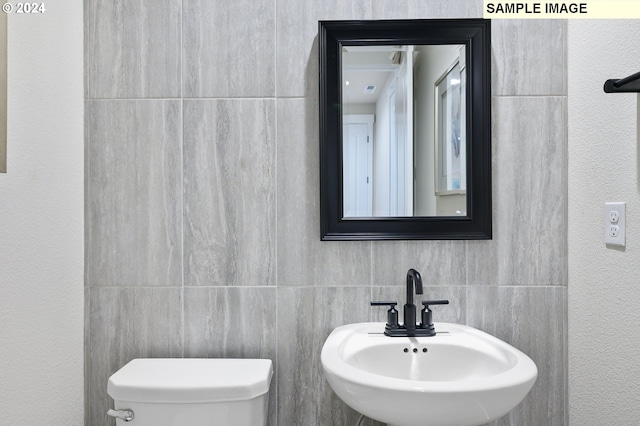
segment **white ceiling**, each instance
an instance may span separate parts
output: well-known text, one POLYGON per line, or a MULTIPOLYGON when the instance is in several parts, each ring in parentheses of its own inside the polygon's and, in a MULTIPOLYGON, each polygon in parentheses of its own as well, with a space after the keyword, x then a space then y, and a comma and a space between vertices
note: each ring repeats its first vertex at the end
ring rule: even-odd
POLYGON ((343 104, 367 104, 376 103, 388 79, 393 73, 397 66, 391 62, 391 57, 395 51, 404 50, 401 46, 350 46, 343 48, 342 63, 343 104), (373 93, 365 93, 365 87, 375 84, 376 88, 373 93))

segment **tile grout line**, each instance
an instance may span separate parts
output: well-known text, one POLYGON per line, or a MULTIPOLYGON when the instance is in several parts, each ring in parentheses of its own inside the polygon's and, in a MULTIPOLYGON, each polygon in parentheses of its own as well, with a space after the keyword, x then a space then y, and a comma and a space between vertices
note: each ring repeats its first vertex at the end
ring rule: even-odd
POLYGON ((184 182, 184 154, 185 112, 184 89, 184 67, 185 63, 184 58, 185 54, 184 50, 184 0, 181 0, 180 7, 180 88, 181 110, 181 129, 180 152, 180 177, 181 199, 181 232, 180 236, 181 240, 181 285, 180 294, 182 330, 181 337, 181 357, 184 358, 185 354, 185 335, 186 331, 185 316, 185 280, 184 276, 185 270, 184 263, 185 265, 184 223, 185 219, 184 196, 185 191, 184 182))
MULTIPOLYGON (((370 301, 373 301, 374 274, 373 271, 374 256, 373 249, 373 243, 369 241, 370 262, 370 266, 369 271, 370 269, 369 288, 369 292, 370 296, 369 297, 370 301)), ((371 307, 369 307, 369 312, 368 319, 369 321, 373 321, 373 315, 371 307)))
MULTIPOLYGON (((90 375, 88 374, 91 369, 87 369, 87 361, 91 361, 91 341, 90 337, 91 333, 90 319, 91 313, 91 287, 86 287, 85 296, 87 300, 85 302, 85 322, 86 320, 85 328, 85 341, 83 365, 83 385, 87 387, 90 391, 92 384, 89 379, 90 375)), ((90 416, 88 408, 91 406, 91 399, 88 393, 84 391, 85 395, 85 406, 84 421, 86 422, 90 416)))
MULTIPOLYGON (((85 168, 84 173, 84 185, 85 183, 83 205, 84 215, 84 230, 83 234, 84 244, 84 269, 83 273, 84 303, 84 312, 83 349, 83 386, 85 387, 83 404, 84 406, 83 420, 86 424, 90 418, 92 402, 89 391, 94 387, 89 373, 92 369, 87 365, 91 360, 91 296, 92 291, 91 287, 87 285, 89 266, 91 239, 90 223, 88 219, 89 215, 88 205, 87 201, 90 197, 91 192, 90 183, 90 153, 89 149, 90 145, 90 134, 87 128, 87 116, 86 112, 88 108, 91 82, 90 75, 87 71, 87 46, 91 44, 86 44, 83 48, 83 66, 85 66, 83 72, 85 80, 83 102, 83 124, 84 164, 85 168)), ((90 19, 85 26, 84 30, 90 33, 90 19)), ((85 37, 90 38, 90 34, 85 34, 85 37)))
POLYGON ((279 388, 277 379, 280 375, 280 371, 278 367, 279 353, 279 301, 279 279, 278 256, 278 204, 278 168, 279 128, 278 123, 279 114, 277 66, 278 61, 277 54, 277 44, 278 26, 277 24, 278 0, 274 0, 274 42, 275 48, 273 52, 274 58, 274 71, 273 75, 274 81, 274 147, 274 193, 274 219, 275 233, 274 238, 275 284, 275 360, 273 361, 275 365, 276 373, 274 396, 275 401, 274 406, 274 415, 276 426, 278 423, 279 388))
POLYGON ((185 349, 185 334, 186 330, 185 317, 185 251, 184 236, 185 220, 184 195, 185 191, 184 184, 184 134, 185 130, 184 121, 184 100, 181 101, 181 124, 180 163, 180 171, 181 205, 181 209, 180 213, 181 221, 181 231, 180 235, 181 243, 181 276, 181 284, 180 288, 181 294, 181 319, 182 323, 181 344, 181 355, 184 359, 185 349))
POLYGON ((464 244, 465 269, 465 276, 464 285, 465 289, 464 294, 464 324, 469 325, 469 291, 469 241, 465 241, 464 244))
POLYGON ((280 99, 306 99, 306 96, 279 97, 275 96, 240 96, 236 97, 230 96, 221 96, 217 97, 213 96, 204 96, 200 97, 194 96, 167 96, 165 97, 116 97, 110 98, 106 97, 86 98, 86 100, 97 101, 148 101, 171 100, 200 100, 204 101, 209 100, 209 101, 222 100, 260 100, 271 99, 275 100, 280 99))

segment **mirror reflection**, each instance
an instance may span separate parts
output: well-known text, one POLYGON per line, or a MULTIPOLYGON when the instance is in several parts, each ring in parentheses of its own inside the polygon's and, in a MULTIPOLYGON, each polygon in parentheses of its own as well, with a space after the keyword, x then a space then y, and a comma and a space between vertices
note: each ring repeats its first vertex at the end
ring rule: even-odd
POLYGON ((341 80, 343 134, 342 145, 343 167, 343 217, 406 217, 467 216, 466 107, 467 77, 465 63, 465 46, 461 44, 444 45, 387 45, 341 46, 341 80))

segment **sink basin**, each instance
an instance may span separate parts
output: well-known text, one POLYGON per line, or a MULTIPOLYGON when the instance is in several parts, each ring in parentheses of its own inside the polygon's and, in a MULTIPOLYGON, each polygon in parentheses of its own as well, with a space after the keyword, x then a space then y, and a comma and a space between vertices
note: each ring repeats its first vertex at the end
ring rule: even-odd
POLYGON ((358 323, 338 327, 329 335, 322 349, 321 359, 326 378, 334 392, 349 406, 370 418, 395 426, 466 426, 481 425, 503 416, 521 402, 533 386, 537 376, 537 367, 527 355, 499 339, 469 326, 449 323, 434 323, 438 335, 431 337, 390 337, 383 335, 385 323, 358 323))

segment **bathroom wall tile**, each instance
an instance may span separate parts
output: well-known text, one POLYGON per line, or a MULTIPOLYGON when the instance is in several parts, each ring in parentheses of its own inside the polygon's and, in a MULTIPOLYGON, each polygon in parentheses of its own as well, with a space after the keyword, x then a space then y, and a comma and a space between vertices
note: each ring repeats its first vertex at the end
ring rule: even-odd
POLYGON ((87 183, 88 187, 87 210, 87 285, 94 286, 182 285, 181 219, 181 105, 179 101, 144 100, 130 101, 90 101, 86 103, 86 116, 88 155, 87 183))
POLYGON ((309 99, 278 100, 277 112, 278 130, 278 151, 277 158, 278 180, 277 224, 278 268, 278 285, 291 286, 361 286, 370 284, 370 242, 333 242, 320 240, 319 169, 319 147, 318 136, 317 105, 309 99))
MULTIPOLYGON (((424 300, 439 300, 444 299, 449 300, 449 305, 437 305, 430 307, 433 312, 433 322, 448 322, 466 324, 466 313, 467 295, 465 286, 430 286, 424 285, 424 295, 415 295, 415 304, 418 308, 418 323, 421 319, 420 312, 423 307, 421 303, 424 300)), ((396 308, 399 312, 399 320, 403 323, 403 306, 406 302, 406 283, 392 287, 386 286, 377 287, 377 286, 372 287, 371 296, 371 301, 398 301, 396 308)), ((386 322, 386 314, 388 307, 371 306, 371 321, 378 322, 386 322)))
MULTIPOLYGON (((277 304, 275 287, 184 287, 184 357, 229 358, 260 358, 271 359, 276 366, 276 318, 277 304)), ((274 373, 269 392, 269 425, 277 425, 276 412, 277 385, 274 373)))
POLYGON ((277 97, 294 97, 311 96, 317 98, 318 84, 318 46, 317 37, 319 20, 371 19, 370 0, 353 0, 349 1, 337 0, 277 0, 276 35, 276 59, 277 97))
POLYGON ((372 2, 373 12, 373 19, 411 19, 444 18, 481 18, 483 13, 482 10, 482 0, 459 0, 455 1, 447 0, 432 0, 428 1, 420 0, 411 0, 400 2, 396 0, 377 0, 372 2))
POLYGON ((498 19, 492 21, 492 90, 494 95, 510 96, 515 95, 567 95, 566 77, 567 20, 520 20, 498 19))
POLYGON ((84 424, 90 424, 89 421, 92 415, 89 409, 92 405, 91 397, 92 395, 91 388, 90 371, 100 368, 99 366, 91 365, 90 342, 91 336, 90 320, 91 314, 91 288, 85 286, 84 291, 84 351, 83 355, 84 375, 83 377, 84 383, 83 405, 84 409, 84 424))
POLYGON ((114 405, 107 393, 107 381, 112 374, 132 359, 144 357, 180 357, 182 353, 182 311, 181 288, 114 288, 90 288, 88 321, 90 321, 86 341, 87 363, 85 369, 88 398, 88 403, 85 412, 87 426, 113 426, 113 420, 106 416, 106 411, 114 405))
POLYGON ((245 0, 229 1, 183 0, 184 22, 183 40, 184 52, 184 97, 273 97, 275 93, 275 0, 245 0))
POLYGON ((180 43, 181 37, 181 0, 142 0, 135 2, 129 2, 122 0, 85 0, 85 61, 88 98, 180 97, 181 59, 180 43))
POLYGON ((90 66, 89 54, 88 50, 93 41, 91 34, 91 26, 90 26, 92 10, 92 6, 85 1, 83 9, 83 31, 84 41, 83 64, 83 75, 84 99, 89 99, 90 95, 89 75, 88 71, 90 66))
MULTIPOLYGON (((84 168, 84 186, 83 190, 84 200, 83 211, 85 220, 83 225, 84 233, 84 264, 83 277, 85 286, 89 286, 89 274, 92 260, 90 255, 92 243, 91 238, 90 214, 91 210, 90 203, 90 186, 91 170, 90 166, 91 162, 90 142, 92 138, 93 127, 91 129, 91 102, 85 100, 84 105, 84 135, 83 152, 84 156, 83 160, 84 168)), ((86 77, 85 82, 86 85, 86 77)))
POLYGON ((275 101, 265 99, 243 100, 199 100, 185 101, 184 126, 184 242, 185 258, 184 267, 185 285, 275 285, 275 101))
MULTIPOLYGON (((541 372, 533 391, 516 410, 491 425, 566 424, 566 249, 566 100, 562 98, 498 97, 493 100, 493 182, 494 240, 486 241, 321 242, 319 234, 318 50, 316 21, 325 19, 466 18, 482 16, 482 0, 391 1, 387 0, 265 0, 218 3, 199 0, 143 0, 124 9, 122 1, 85 0, 85 91, 87 98, 160 97, 302 97, 306 99, 265 99, 86 102, 86 348, 85 353, 86 425, 113 426, 104 413, 113 403, 106 393, 107 378, 132 358, 144 356, 268 357, 276 361, 269 406, 269 425, 354 425, 360 416, 335 395, 325 380, 320 361, 321 346, 333 328, 349 322, 385 321, 385 309, 368 306, 370 300, 391 298, 404 305, 406 270, 414 267, 423 274, 426 298, 450 299, 450 305, 433 307, 435 321, 468 323, 500 337, 531 355, 541 372)), ((566 91, 566 22, 492 21, 493 95, 564 95, 566 91)), ((368 418, 363 425, 384 426, 368 418)))
POLYGON ((566 99, 562 97, 493 97, 493 240, 467 242, 467 258, 468 284, 519 285, 567 285, 567 279, 567 167, 566 99))
POLYGON ((467 300, 474 302, 467 304, 467 316, 468 324, 487 332, 503 340, 524 352, 535 362, 538 368, 538 378, 532 390, 522 403, 506 416, 492 423, 492 425, 565 425, 567 386, 566 356, 567 352, 566 302, 566 287, 520 287, 468 286, 467 300))
POLYGON ((466 250, 464 241, 377 241, 372 243, 372 284, 382 286, 397 285, 401 286, 405 284, 407 271, 412 268, 420 272, 425 285, 450 285, 454 286, 466 284, 466 250))
POLYGON ((353 425, 358 420, 359 414, 347 406, 333 392, 325 379, 320 360, 321 349, 327 337, 335 327, 349 323, 369 321, 369 309, 370 289, 366 287, 316 288, 305 288, 278 288, 278 376, 278 424, 292 426, 301 425, 353 425))
POLYGON ((185 357, 269 358, 275 361, 276 342, 276 287, 184 287, 184 349, 185 357))

